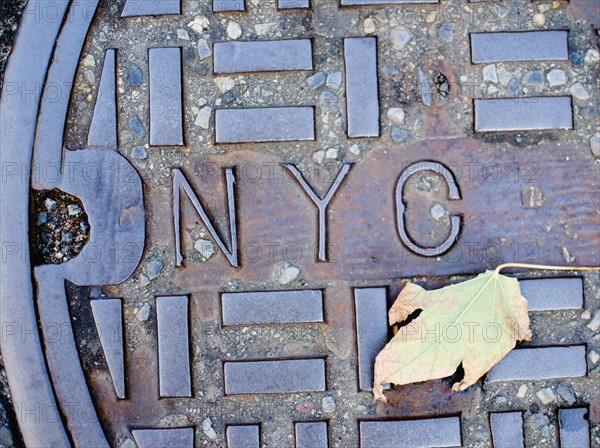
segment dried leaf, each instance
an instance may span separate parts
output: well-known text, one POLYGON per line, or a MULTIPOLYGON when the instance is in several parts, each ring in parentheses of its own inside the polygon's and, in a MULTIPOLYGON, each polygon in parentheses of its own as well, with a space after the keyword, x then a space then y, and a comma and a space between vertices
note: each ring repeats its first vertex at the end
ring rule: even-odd
POLYGON ((417 285, 409 283, 404 287, 389 312, 389 325, 404 322, 415 310, 422 310, 418 317, 400 328, 398 332, 377 356, 375 363, 375 375, 373 391, 376 399, 386 402, 382 385, 388 383, 399 385, 447 377, 453 374, 461 362, 465 373, 463 379, 453 385, 452 390, 463 390, 473 384, 507 354, 519 340, 530 340, 532 335, 530 330, 526 299, 521 295, 518 280, 500 274, 498 270, 488 271, 468 281, 452 285, 436 290, 428 291, 417 285))

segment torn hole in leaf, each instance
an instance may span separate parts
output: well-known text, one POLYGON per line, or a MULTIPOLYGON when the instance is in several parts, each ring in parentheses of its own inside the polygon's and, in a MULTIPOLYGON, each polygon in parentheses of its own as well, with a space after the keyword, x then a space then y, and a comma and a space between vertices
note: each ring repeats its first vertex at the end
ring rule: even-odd
POLYGON ((407 326, 419 316, 423 310, 421 309, 417 309, 408 315, 406 319, 403 320, 403 321, 392 326, 392 330, 394 336, 397 332, 401 329, 400 328, 407 326))

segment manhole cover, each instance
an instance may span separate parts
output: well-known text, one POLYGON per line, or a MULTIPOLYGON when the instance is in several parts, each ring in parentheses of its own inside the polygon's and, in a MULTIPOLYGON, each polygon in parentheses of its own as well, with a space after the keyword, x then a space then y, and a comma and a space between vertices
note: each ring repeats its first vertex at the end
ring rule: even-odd
POLYGON ((1 271, 2 353, 16 425, 0 434, 5 445, 101 447, 342 447, 417 446, 530 447, 599 445, 599 274, 570 271, 515 272, 529 301, 534 340, 518 347, 481 381, 460 394, 450 390, 455 377, 387 389, 388 404, 373 401, 373 358, 393 333, 385 314, 407 280, 430 289, 457 282, 505 262, 571 266, 600 266, 598 33, 600 13, 597 3, 581 0, 566 2, 413 2, 409 0, 273 1, 29 0, 4 75, 0 121, 2 267, 1 271))

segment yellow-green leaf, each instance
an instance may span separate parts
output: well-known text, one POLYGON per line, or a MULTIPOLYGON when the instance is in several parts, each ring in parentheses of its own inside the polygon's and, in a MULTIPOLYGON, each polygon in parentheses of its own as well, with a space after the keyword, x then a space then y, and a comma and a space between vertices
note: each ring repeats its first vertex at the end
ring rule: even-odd
POLYGON ((517 341, 531 339, 526 299, 521 295, 518 280, 501 275, 497 270, 483 273, 471 280, 428 292, 418 285, 409 283, 404 287, 389 312, 389 324, 393 325, 404 321, 416 310, 422 310, 418 317, 402 327, 376 358, 373 391, 376 399, 386 401, 382 385, 387 383, 399 385, 451 376, 462 362, 465 374, 461 381, 453 385, 453 390, 463 390, 473 384, 487 372, 515 346, 517 341))

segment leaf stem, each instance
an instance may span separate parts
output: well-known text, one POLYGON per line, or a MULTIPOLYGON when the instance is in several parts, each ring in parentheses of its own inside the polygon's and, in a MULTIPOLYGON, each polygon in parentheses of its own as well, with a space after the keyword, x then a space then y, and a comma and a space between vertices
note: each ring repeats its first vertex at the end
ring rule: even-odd
POLYGON ((550 270, 577 271, 595 271, 600 270, 600 267, 586 266, 559 266, 543 265, 520 263, 506 263, 500 265, 495 269, 494 273, 499 274, 501 270, 508 268, 522 268, 527 269, 550 270))

